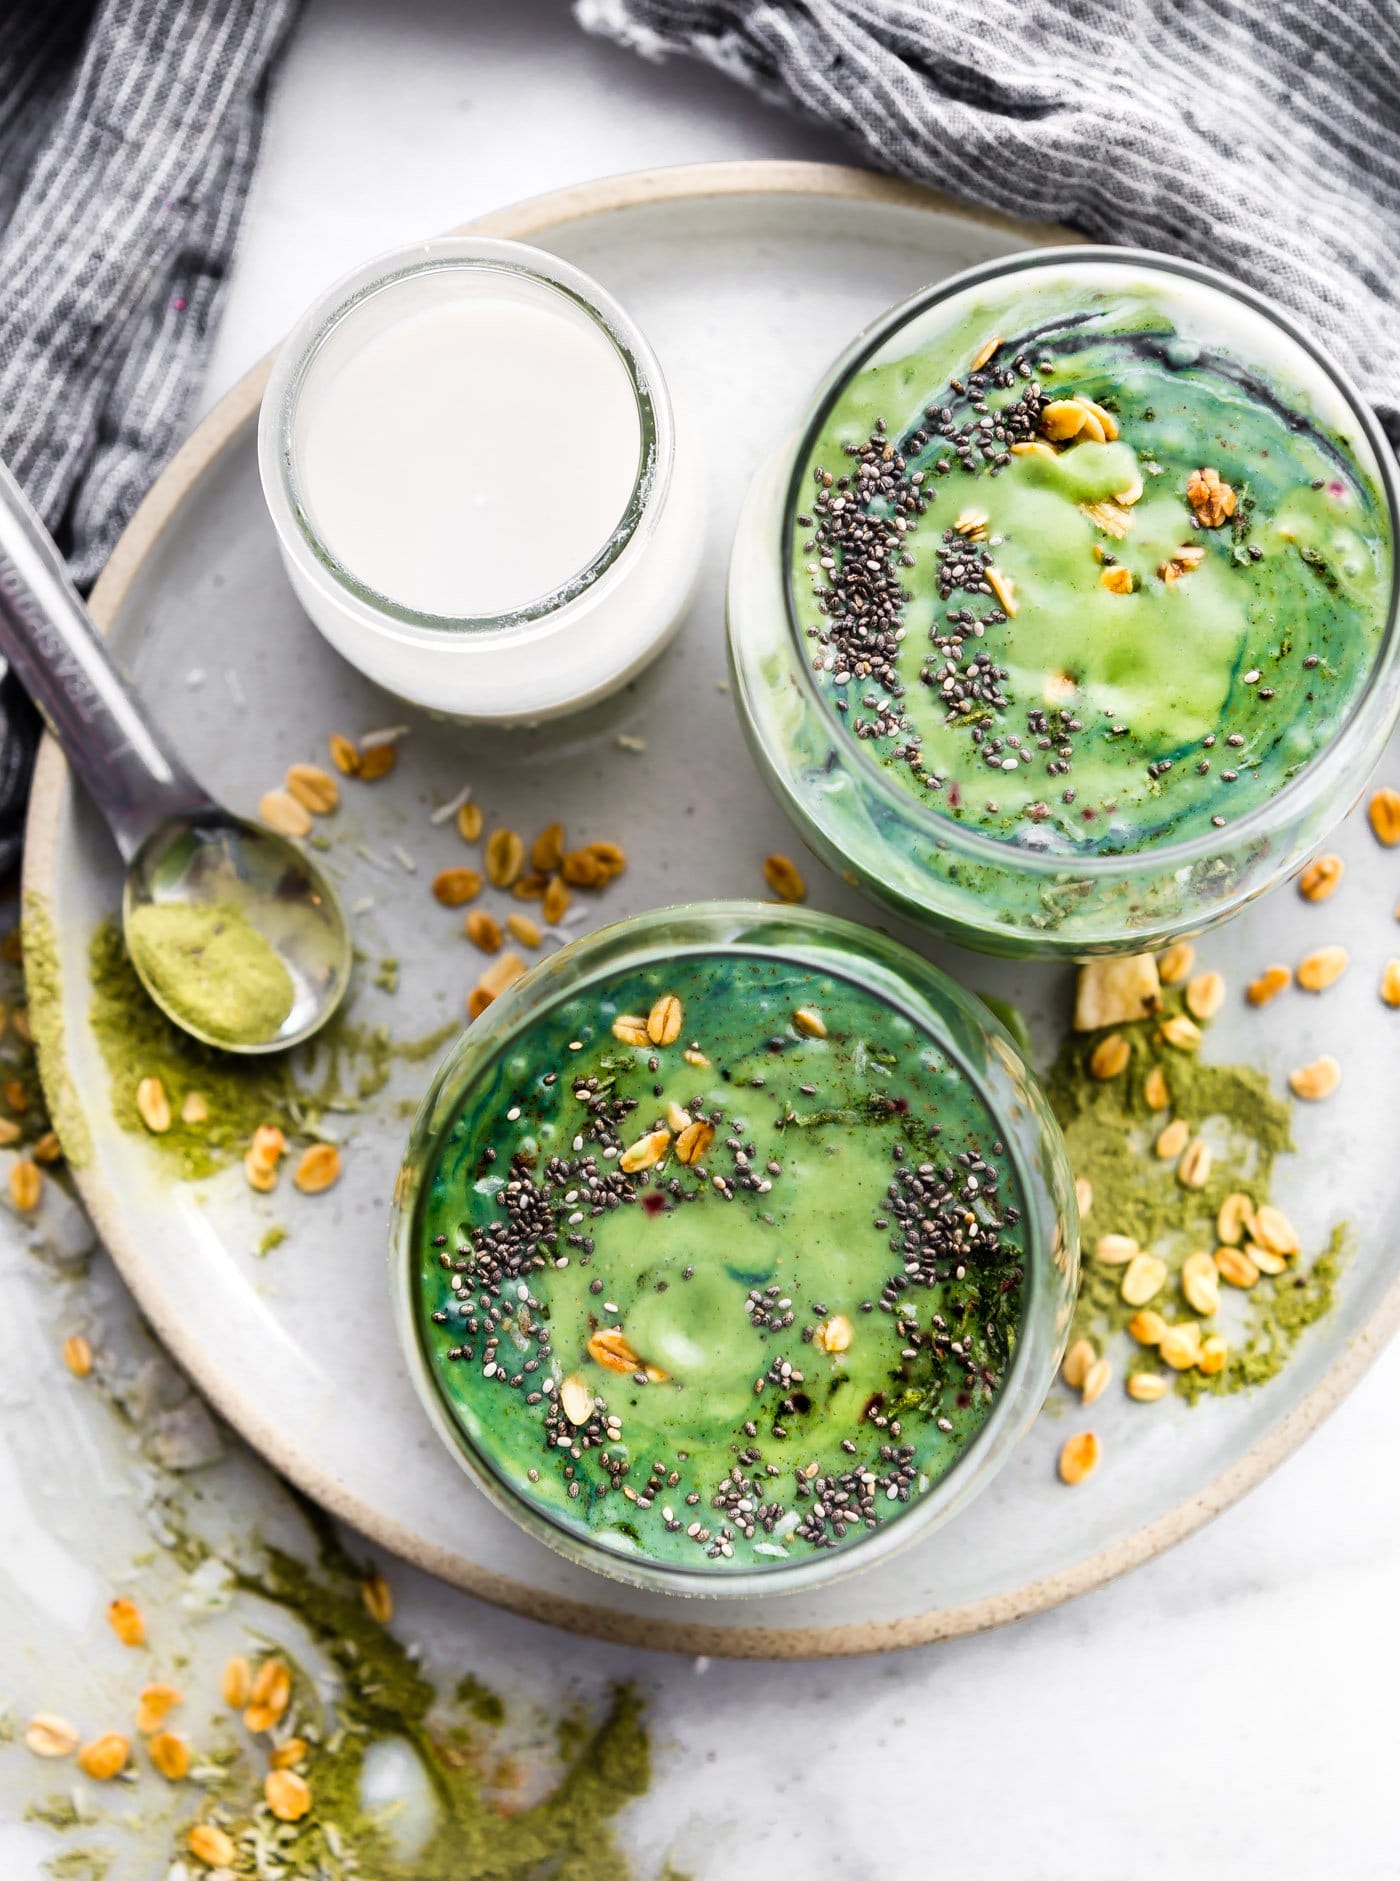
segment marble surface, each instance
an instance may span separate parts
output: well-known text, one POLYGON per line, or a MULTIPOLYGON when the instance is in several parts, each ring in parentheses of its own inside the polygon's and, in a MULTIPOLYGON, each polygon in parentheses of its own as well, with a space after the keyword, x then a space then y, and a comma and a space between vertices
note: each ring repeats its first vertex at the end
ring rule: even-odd
MULTIPOLYGON (((391 1565, 402 1632, 549 1713, 567 1694, 593 1701, 618 1677, 636 1678, 647 1696, 657 1752, 654 1789, 626 1815, 626 1839, 644 1875, 670 1857, 697 1877, 757 1876, 780 1864, 818 1878, 963 1871, 1055 1881, 1161 1875, 1379 1878, 1400 1874, 1393 1816, 1387 1807, 1400 1679, 1400 1487, 1390 1437, 1400 1426, 1400 1355, 1392 1349, 1305 1450, 1240 1506, 1172 1553, 1082 1602, 997 1634, 881 1660, 788 1666, 687 1662, 607 1648, 508 1618, 391 1565)), ((325 280, 376 248, 541 190, 640 165, 741 156, 842 157, 838 140, 780 115, 714 76, 681 67, 654 69, 579 34, 554 0, 461 6, 460 0, 313 0, 273 100, 265 150, 208 386, 211 401, 274 340, 325 280)), ((130 1320, 116 1280, 100 1261, 83 1293, 15 1252, 9 1227, 0 1274, 0 1692, 20 1717, 37 1708, 91 1710, 116 1671, 100 1615, 148 1512, 150 1473, 137 1447, 59 1365, 58 1342, 76 1315, 117 1328, 130 1320)), ((0 1752, 0 1873, 27 1881, 56 1844, 19 1817, 18 1750, 0 1752)), ((214 1476, 271 1523, 290 1520, 277 1485, 231 1444, 214 1476)), ((117 1875, 163 1876, 161 1828, 146 1823, 122 1842, 117 1875)), ((1341 1166, 1332 1179, 1362 1185, 1366 1170, 1341 1166)))

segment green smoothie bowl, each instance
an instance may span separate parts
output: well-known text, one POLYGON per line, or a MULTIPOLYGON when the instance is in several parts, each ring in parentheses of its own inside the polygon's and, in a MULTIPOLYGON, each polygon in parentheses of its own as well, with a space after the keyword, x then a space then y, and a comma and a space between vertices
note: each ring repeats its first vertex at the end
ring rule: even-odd
POLYGON ((736 536, 729 590, 729 645, 741 715, 761 771, 811 847, 843 875, 903 912, 986 952, 1070 957, 1143 952, 1225 918, 1293 871, 1356 799, 1400 713, 1394 553, 1397 507, 1392 453, 1358 393, 1283 313, 1214 272, 1142 250, 1076 248, 1029 251, 929 288, 878 320, 835 365, 802 428, 755 479, 736 536))
POLYGON ((1078 1226, 1071 1175, 1057 1126, 1010 1038, 982 1005, 917 956, 883 936, 813 911, 714 902, 636 917, 563 948, 487 1009, 440 1067, 415 1122, 398 1186, 392 1258, 396 1316, 416 1388, 435 1426, 476 1484, 529 1531, 574 1561, 640 1586, 684 1594, 764 1594, 810 1587, 877 1560, 948 1518, 992 1476, 1044 1401, 1062 1352, 1078 1275, 1078 1226))

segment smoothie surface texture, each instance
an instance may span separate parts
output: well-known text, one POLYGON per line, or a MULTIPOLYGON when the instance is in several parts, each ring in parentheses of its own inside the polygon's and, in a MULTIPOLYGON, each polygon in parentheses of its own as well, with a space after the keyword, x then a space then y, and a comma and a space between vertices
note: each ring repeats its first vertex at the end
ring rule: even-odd
POLYGON ((795 481, 785 543, 794 617, 833 719, 899 785, 971 831, 1054 855, 1124 854, 1204 836, 1267 804, 1335 738, 1363 693, 1385 636, 1393 584, 1390 516, 1370 443, 1340 392, 1300 345, 1242 301, 1187 276, 1109 262, 1033 267, 967 287, 905 320, 829 394, 795 481))
POLYGON ((1020 1180, 980 1088, 912 1018, 854 982, 768 953, 734 949, 617 970, 543 1011, 477 1072, 431 1150, 418 1207, 411 1288, 421 1345, 448 1412, 498 1481, 555 1522, 612 1550, 705 1573, 776 1563, 851 1545, 917 1503, 982 1431, 1011 1366, 1028 1288, 1020 1180))

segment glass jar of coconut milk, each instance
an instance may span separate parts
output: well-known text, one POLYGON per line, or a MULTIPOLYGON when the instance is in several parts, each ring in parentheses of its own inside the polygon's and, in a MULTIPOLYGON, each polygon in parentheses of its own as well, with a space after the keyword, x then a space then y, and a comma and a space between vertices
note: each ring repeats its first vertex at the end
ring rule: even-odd
POLYGON ((671 404, 659 365, 643 334, 602 286, 554 255, 509 241, 455 236, 419 243, 369 262, 335 285, 305 314, 278 355, 261 409, 260 474, 288 576, 308 615, 334 648, 373 681, 407 701, 460 720, 531 722, 597 701, 638 672, 676 630, 694 594, 704 537, 698 467, 677 451, 671 404))

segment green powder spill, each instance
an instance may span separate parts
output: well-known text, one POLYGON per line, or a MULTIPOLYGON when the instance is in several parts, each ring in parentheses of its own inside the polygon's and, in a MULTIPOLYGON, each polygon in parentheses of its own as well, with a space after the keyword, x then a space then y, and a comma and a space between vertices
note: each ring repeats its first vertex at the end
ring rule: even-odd
POLYGON ((49 1857, 44 1864, 45 1873, 54 1881, 105 1881, 110 1872, 113 1856, 109 1851, 97 1849, 71 1849, 49 1857))
POLYGON ((297 1130, 293 1112, 298 1092, 286 1056, 238 1059, 196 1043, 169 1021, 144 991, 125 948, 119 926, 112 920, 97 927, 90 946, 91 1026, 110 1076, 113 1114, 121 1129, 145 1136, 184 1178, 204 1178, 243 1154, 257 1126, 277 1123, 289 1136, 297 1130), (137 1086, 147 1077, 159 1077, 171 1104, 171 1130, 157 1137, 147 1131, 137 1108, 137 1086), (209 1106, 207 1122, 187 1124, 181 1114, 186 1098, 199 1093, 209 1106))
POLYGON ((82 1167, 91 1157, 91 1138, 68 1071, 65 1050, 58 949, 47 904, 34 895, 26 897, 23 908, 23 935, 24 975, 31 1033, 42 1069, 47 1112, 62 1141, 67 1162, 73 1167, 82 1167))
POLYGON ((1336 1286, 1348 1251, 1349 1233, 1345 1223, 1335 1225, 1327 1246, 1308 1267, 1260 1282, 1250 1295, 1253 1311, 1245 1341, 1221 1373, 1208 1376, 1192 1371, 1178 1375, 1178 1390, 1193 1402, 1202 1394, 1220 1395, 1269 1382, 1285 1367, 1303 1333, 1328 1315, 1335 1302, 1336 1286), (1269 1288, 1267 1295, 1260 1297, 1260 1288, 1269 1288))
MULTIPOLYGON (((603 1720, 590 1727, 553 1791, 529 1807, 510 1813, 492 1802, 483 1782, 475 1732, 443 1724, 435 1689, 394 1635, 367 1617, 356 1574, 324 1518, 308 1511, 323 1540, 316 1569, 277 1548, 265 1548, 261 1572, 238 1576, 244 1591, 275 1603, 296 1617, 337 1667, 342 1682, 332 1716, 325 1716, 306 1772, 314 1800, 312 1813, 294 1829, 280 1828, 278 1857, 288 1878, 341 1872, 345 1854, 353 1854, 359 1872, 378 1881, 622 1881, 634 1872, 617 1839, 613 1821, 621 1807, 650 1786, 650 1757, 640 1698, 630 1686, 616 1689, 603 1720), (392 1737, 417 1755, 436 1804, 436 1821, 418 1852, 406 1857, 361 1800, 361 1783, 369 1747, 392 1737)), ((504 1705, 470 1673, 457 1684, 457 1703, 487 1729, 504 1721, 504 1705)), ((231 1778, 218 1811, 235 1840, 251 1831, 256 1789, 240 1798, 231 1778)), ((301 1715, 316 1718, 318 1701, 311 1683, 299 1674, 294 1684, 301 1715)))
MULTIPOLYGON (((1167 1261, 1171 1275, 1149 1306, 1173 1324, 1197 1319, 1180 1292, 1179 1269, 1190 1252, 1217 1247, 1216 1216, 1226 1194, 1243 1190, 1257 1206, 1268 1201, 1277 1157, 1293 1149, 1290 1103, 1273 1093, 1263 1072, 1249 1066, 1213 1064, 1161 1042, 1159 1019, 1182 1010, 1180 997, 1169 993, 1160 1018, 1067 1038, 1044 1082, 1064 1134, 1074 1175, 1093 1187, 1080 1291, 1071 1338, 1090 1337, 1102 1349, 1104 1337, 1124 1330, 1136 1310, 1120 1297, 1124 1268, 1095 1261, 1091 1249, 1101 1233, 1126 1234, 1167 1261), (1209 1179, 1200 1191, 1185 1190, 1176 1179, 1174 1162, 1153 1154, 1155 1137, 1175 1116, 1189 1119, 1193 1133, 1203 1130, 1214 1152, 1209 1179), (1095 1045, 1112 1030, 1128 1041, 1131 1055, 1127 1070, 1111 1080, 1092 1077, 1087 1064, 1095 1045), (1161 1067, 1170 1093, 1170 1108, 1154 1112, 1147 1104, 1144 1085, 1152 1068, 1161 1067)), ((1263 1277, 1246 1295, 1222 1286, 1222 1301, 1243 1300, 1244 1329, 1222 1328, 1231 1350, 1225 1369, 1208 1377, 1192 1370, 1175 1374, 1176 1390, 1193 1401, 1204 1393, 1226 1394, 1267 1382, 1283 1368, 1304 1331, 1331 1311, 1346 1241, 1345 1227, 1336 1228, 1329 1245, 1305 1268, 1296 1260, 1277 1278, 1263 1277)), ((1153 1349, 1134 1346, 1133 1370, 1161 1369, 1153 1349)), ((1216 1321, 1201 1321, 1204 1331, 1216 1330, 1216 1321)))
POLYGON ((258 1042, 275 1037, 296 999, 293 981, 279 954, 236 902, 227 900, 216 903, 147 903, 132 910, 127 926, 127 942, 134 962, 157 991, 167 1010, 179 1016, 204 1036, 229 1043, 258 1042))
POLYGON ((500 1725, 504 1720, 505 1713, 503 1700, 472 1673, 467 1673, 459 1680, 454 1692, 455 1701, 479 1722, 490 1725, 500 1725))
POLYGON ((56 1793, 50 1797, 33 1801, 24 1809, 24 1820, 40 1824, 61 1833, 69 1832, 82 1825, 83 1819, 71 1795, 56 1793))
MULTIPOLYGON (((285 1881, 556 1881, 636 1881, 636 1871, 617 1835, 618 1815, 651 1787, 651 1752, 641 1696, 631 1684, 614 1687, 602 1716, 579 1720, 551 1790, 527 1804, 518 1799, 532 1773, 517 1742, 497 1735, 507 1722, 507 1703, 471 1670, 463 1668, 439 1690, 409 1646, 367 1612, 363 1568, 347 1551, 330 1516, 298 1495, 294 1501, 316 1541, 311 1561, 254 1537, 241 1561, 215 1554, 187 1516, 182 1482, 156 1462, 158 1544, 189 1578, 218 1565, 222 1582, 237 1595, 252 1658, 276 1655, 292 1673, 293 1707, 285 1719, 310 1745, 303 1769, 313 1798, 310 1812, 295 1825, 272 1820, 262 1787, 271 1743, 234 1726, 233 1738, 201 1745, 199 1760, 210 1774, 171 1796, 190 1813, 171 1827, 170 1859, 203 1873, 188 1853, 188 1832, 196 1821, 216 1822, 237 1844, 236 1875, 276 1875, 285 1881), (427 1788, 424 1841, 410 1854, 392 1832, 399 1806, 366 1807, 362 1785, 371 1753, 389 1745, 416 1758, 427 1788), (283 1645, 269 1643, 253 1602, 281 1608, 318 1650, 316 1667, 303 1667, 283 1645)), ((31 1802, 26 1818, 67 1836, 97 1827, 92 1811, 109 1802, 113 1825, 132 1822, 121 1786, 107 1786, 81 1814, 70 1795, 31 1802)), ((87 1881, 107 1854, 84 1846, 63 1850, 48 1859, 61 1881, 87 1881)), ((113 1416, 139 1433, 130 1404, 113 1388, 119 1373, 98 1369, 92 1383, 113 1416)), ((656 1881, 689 1881, 668 1861, 656 1881)), ((0 1711, 0 1737, 16 1735, 15 1719, 0 1711)))
POLYGON ((147 996, 128 957, 118 925, 110 920, 95 929, 90 948, 91 1026, 110 1076, 113 1115, 120 1128, 145 1138, 179 1178, 201 1180, 242 1156, 257 1126, 275 1123, 291 1138, 313 1136, 327 1110, 354 1111, 387 1083, 395 1061, 417 1063, 434 1056, 460 1029, 454 1021, 415 1041, 393 1041, 385 1030, 358 1027, 342 1011, 307 1046, 277 1056, 240 1058, 200 1045, 168 1020, 147 996), (155 1137, 144 1127, 135 1097, 143 1077, 161 1079, 172 1109, 171 1130, 155 1137), (186 1097, 198 1093, 208 1106, 207 1122, 187 1124, 181 1115, 186 1097))

